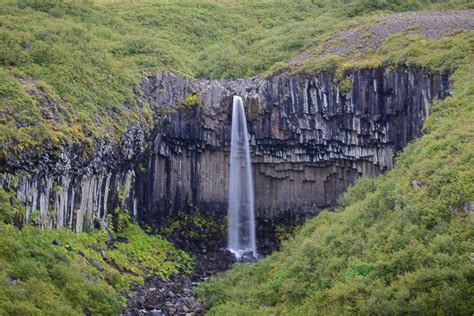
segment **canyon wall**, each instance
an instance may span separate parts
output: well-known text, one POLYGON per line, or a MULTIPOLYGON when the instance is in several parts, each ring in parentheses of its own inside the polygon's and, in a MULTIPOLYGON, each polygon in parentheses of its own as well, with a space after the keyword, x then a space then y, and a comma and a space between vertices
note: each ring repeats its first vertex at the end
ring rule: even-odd
POLYGON ((79 231, 87 224, 118 207, 126 208, 142 222, 152 225, 162 223, 166 215, 178 210, 191 212, 197 209, 204 212, 225 214, 227 206, 228 167, 232 98, 236 94, 243 97, 250 133, 257 217, 275 218, 289 211, 303 215, 314 214, 323 208, 335 206, 337 197, 360 176, 375 176, 392 167, 395 153, 421 134, 424 119, 429 113, 429 105, 435 99, 442 99, 449 95, 450 87, 448 76, 412 68, 377 68, 348 71, 342 79, 327 72, 308 77, 290 76, 286 72, 263 79, 254 78, 237 80, 196 80, 162 72, 145 78, 137 89, 137 97, 151 106, 155 114, 155 125, 153 131, 147 131, 139 124, 130 127, 119 144, 103 140, 92 159, 85 161, 80 160, 80 148, 63 148, 58 155, 43 155, 34 159, 10 160, 1 168, 0 185, 7 190, 15 191, 19 202, 27 207, 27 219, 48 227, 68 226, 79 231))
POLYGON ((323 208, 334 206, 339 195, 360 176, 375 176, 392 167, 395 153, 421 134, 424 118, 428 115, 430 102, 435 98, 444 98, 449 92, 448 77, 413 69, 374 69, 354 70, 338 81, 329 73, 322 73, 310 78, 291 77, 287 74, 276 75, 266 80, 252 79, 229 81, 192 80, 164 73, 149 77, 142 82, 141 89, 157 112, 164 105, 173 108, 187 108, 169 116, 165 129, 156 135, 145 163, 147 172, 137 179, 138 186, 137 195, 142 218, 149 223, 168 210, 185 210, 192 205, 204 211, 226 210, 227 196, 228 162, 232 100, 233 95, 243 96, 248 119, 253 164, 257 217, 274 217, 289 209, 303 214, 316 212, 323 208), (189 104, 194 94, 200 101, 196 104, 189 104))

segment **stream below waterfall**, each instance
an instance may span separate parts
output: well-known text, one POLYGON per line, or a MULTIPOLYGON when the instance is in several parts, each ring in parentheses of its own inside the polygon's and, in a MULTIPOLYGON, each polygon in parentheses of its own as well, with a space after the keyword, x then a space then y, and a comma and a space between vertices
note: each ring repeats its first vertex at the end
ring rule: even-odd
POLYGON ((171 276, 169 280, 159 276, 154 276, 145 280, 144 286, 132 286, 125 296, 127 299, 127 308, 123 311, 122 315, 132 316, 139 315, 151 315, 155 316, 172 315, 183 315, 188 316, 199 315, 203 315, 205 310, 205 305, 194 296, 193 289, 201 282, 207 281, 212 276, 221 273, 229 269, 235 262, 235 258, 233 254, 224 248, 219 248, 214 250, 205 248, 197 248, 198 251, 187 251, 195 258, 196 265, 191 275, 181 274, 171 276))

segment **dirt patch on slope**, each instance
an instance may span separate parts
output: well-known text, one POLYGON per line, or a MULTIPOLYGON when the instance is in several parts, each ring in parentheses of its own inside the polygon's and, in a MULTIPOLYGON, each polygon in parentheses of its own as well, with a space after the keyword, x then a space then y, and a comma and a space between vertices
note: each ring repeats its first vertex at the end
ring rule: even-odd
MULTIPOLYGON (((393 34, 399 33, 410 34, 419 34, 424 36, 429 39, 437 39, 455 32, 459 30, 474 30, 474 10, 452 10, 448 11, 431 11, 409 12, 375 16, 369 21, 359 26, 346 29, 330 36, 315 49, 319 50, 318 55, 335 55, 344 56, 356 54, 363 54, 368 50, 372 50, 380 47, 387 37, 393 34)), ((288 60, 290 64, 297 64, 305 60, 310 56, 306 53, 302 53, 288 60)))

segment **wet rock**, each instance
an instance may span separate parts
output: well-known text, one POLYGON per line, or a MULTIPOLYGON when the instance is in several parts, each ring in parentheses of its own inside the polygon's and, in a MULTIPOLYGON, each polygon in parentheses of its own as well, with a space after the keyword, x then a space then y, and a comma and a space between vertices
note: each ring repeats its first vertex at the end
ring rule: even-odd
POLYGON ((151 310, 149 315, 152 316, 165 316, 166 314, 160 309, 158 310, 155 309, 151 310))
POLYGON ((249 252, 244 252, 241 257, 239 261, 242 262, 256 262, 258 260, 256 256, 254 255, 253 251, 247 251, 249 252))
POLYGON ((136 298, 137 303, 140 307, 144 307, 146 300, 145 296, 138 296, 137 300, 136 298))

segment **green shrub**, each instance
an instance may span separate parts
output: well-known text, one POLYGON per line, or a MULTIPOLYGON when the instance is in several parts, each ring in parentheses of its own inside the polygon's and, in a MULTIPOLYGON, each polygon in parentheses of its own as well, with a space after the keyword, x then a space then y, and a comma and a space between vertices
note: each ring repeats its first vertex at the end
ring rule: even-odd
POLYGON ((185 98, 184 102, 180 103, 178 107, 179 108, 187 109, 188 110, 192 110, 198 107, 199 107, 199 98, 197 94, 191 93, 187 93, 185 98))
POLYGON ((357 261, 353 263, 351 267, 342 275, 341 280, 344 283, 355 277, 360 276, 366 277, 373 269, 373 267, 369 264, 361 261, 357 261))

